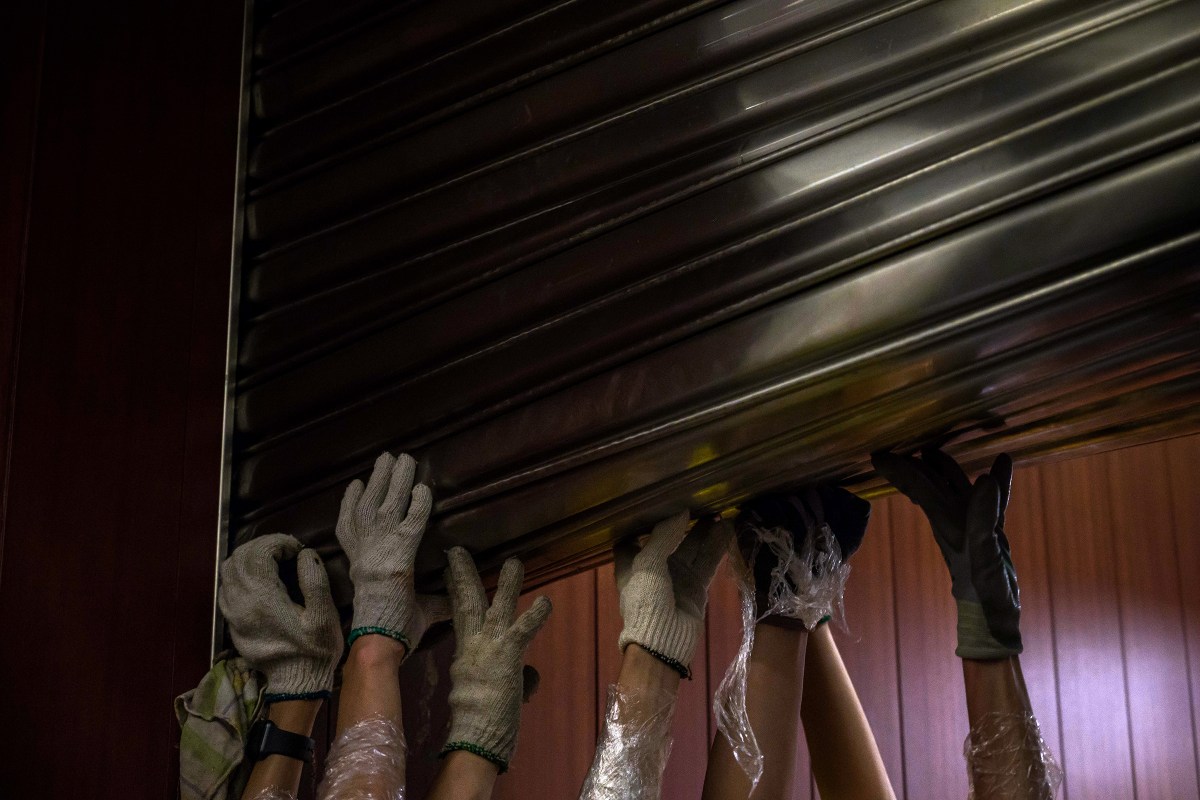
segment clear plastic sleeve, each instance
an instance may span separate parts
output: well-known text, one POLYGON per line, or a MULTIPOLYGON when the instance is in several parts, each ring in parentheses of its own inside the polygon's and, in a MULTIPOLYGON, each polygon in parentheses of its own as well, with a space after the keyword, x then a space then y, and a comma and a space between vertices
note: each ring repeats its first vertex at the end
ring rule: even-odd
POLYGON ((403 731, 395 722, 387 719, 374 718, 364 720, 345 730, 337 739, 330 751, 324 775, 317 793, 319 800, 405 800, 406 753, 407 749, 403 731))
POLYGON ((661 794, 661 780, 671 748, 671 727, 675 698, 672 693, 649 689, 644 690, 624 689, 614 685, 608 689, 608 705, 603 734, 598 745, 594 761, 581 793, 581 800, 657 800, 661 794))
POLYGON ((270 787, 261 790, 251 795, 246 796, 241 800, 297 800, 296 795, 291 792, 278 788, 270 787))
POLYGON ((798 619, 811 631, 826 616, 842 619, 844 587, 851 567, 842 560, 840 548, 829 526, 824 524, 805 539, 800 551, 795 552, 792 534, 784 529, 749 528, 757 537, 745 556, 737 550, 728 561, 739 586, 743 634, 739 649, 715 693, 714 712, 718 728, 728 741, 736 761, 750 779, 752 792, 763 774, 763 754, 751 727, 746 706, 747 675, 756 622, 770 616, 781 616, 798 619), (765 548, 776 561, 766 595, 766 608, 757 611, 753 567, 757 558, 766 557, 765 548))
POLYGON ((1063 779, 1063 773, 1042 737, 1039 724, 1033 715, 994 712, 985 715, 964 740, 964 755, 967 762, 970 785, 968 800, 978 796, 1024 798, 1032 800, 1052 800, 1063 779))

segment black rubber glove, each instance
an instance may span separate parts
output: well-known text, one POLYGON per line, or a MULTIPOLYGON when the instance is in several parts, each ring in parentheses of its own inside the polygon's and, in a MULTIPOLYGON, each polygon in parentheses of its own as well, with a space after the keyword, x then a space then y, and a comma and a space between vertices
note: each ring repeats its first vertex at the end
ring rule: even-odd
POLYGON ((1011 487, 1012 461, 1007 455, 998 455, 991 468, 972 483, 958 464, 940 450, 925 450, 919 458, 878 452, 871 457, 878 472, 924 511, 951 575, 953 595, 958 605, 958 657, 976 659, 996 659, 1018 654, 1023 650, 1019 626, 1020 606, 1017 579, 1003 525, 1011 487))
MULTIPOLYGON (((762 615, 769 604, 767 596, 779 559, 771 549, 758 546, 760 531, 783 529, 791 535, 793 551, 798 554, 803 552, 806 541, 824 526, 828 526, 839 548, 838 561, 843 564, 860 547, 870 516, 870 504, 845 489, 831 485, 822 484, 793 491, 761 495, 744 504, 735 522, 739 547, 746 562, 752 563, 758 612, 762 615)), ((789 576, 788 581, 793 591, 800 589, 789 576)), ((814 566, 829 563, 818 557, 814 566)), ((824 543, 817 537, 815 544, 818 549, 824 543)), ((777 621, 785 625, 786 618, 777 621)))

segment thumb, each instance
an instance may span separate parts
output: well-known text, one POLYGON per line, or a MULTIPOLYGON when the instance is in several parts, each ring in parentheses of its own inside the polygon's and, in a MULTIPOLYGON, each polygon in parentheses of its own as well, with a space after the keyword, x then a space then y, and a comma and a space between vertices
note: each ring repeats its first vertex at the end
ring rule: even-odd
POLYGON ((328 576, 322 561, 316 551, 307 548, 299 553, 297 557, 297 577, 305 602, 306 609, 315 609, 328 607, 333 605, 328 576))
POLYGON ((968 504, 966 521, 968 549, 979 545, 986 539, 990 539, 994 546, 994 534, 999 520, 1000 508, 1000 488, 995 479, 989 474, 984 474, 978 478, 973 487, 968 504))
POLYGON ((1003 561, 996 531, 1000 505, 1000 487, 990 475, 985 474, 978 479, 973 488, 968 508, 966 542, 971 571, 971 582, 982 603, 1002 602, 1003 598, 997 597, 997 593, 1006 594, 1006 587, 999 582, 1003 577, 1003 561))
POLYGON ((994 461, 989 473, 996 482, 999 489, 999 500, 998 527, 1003 529, 1005 514, 1010 498, 1013 473, 1013 463, 1011 457, 1006 454, 1000 454, 994 461))

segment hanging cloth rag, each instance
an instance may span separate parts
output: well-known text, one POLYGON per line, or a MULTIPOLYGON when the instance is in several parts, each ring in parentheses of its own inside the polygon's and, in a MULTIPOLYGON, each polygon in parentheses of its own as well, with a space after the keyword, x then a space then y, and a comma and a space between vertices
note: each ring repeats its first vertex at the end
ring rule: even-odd
POLYGON ((242 769, 247 735, 262 709, 265 683, 243 658, 218 656, 217 661, 196 688, 177 697, 174 706, 181 729, 180 750, 180 796, 182 800, 224 800, 240 797, 248 776, 248 770, 242 769))

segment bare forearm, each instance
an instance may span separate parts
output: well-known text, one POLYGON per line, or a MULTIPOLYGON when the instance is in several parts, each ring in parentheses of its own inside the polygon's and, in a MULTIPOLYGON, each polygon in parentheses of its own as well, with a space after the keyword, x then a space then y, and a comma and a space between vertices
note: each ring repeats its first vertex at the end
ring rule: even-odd
MULTIPOLYGON (((255 764, 242 797, 251 800, 264 791, 272 789, 289 793, 294 796, 299 788, 304 762, 281 755, 270 755, 255 764)), ((320 707, 320 700, 277 701, 268 708, 267 717, 281 730, 310 736, 320 707)))
POLYGON ((992 660, 962 659, 969 721, 973 727, 988 713, 1031 714, 1031 708, 1017 656, 1004 659, 992 660))
POLYGON ((1047 800, 1053 793, 1047 777, 1047 765, 1039 748, 1040 738, 1017 656, 991 660, 962 659, 973 754, 968 762, 976 800, 1047 800))
POLYGON ((485 800, 491 797, 499 769, 491 761, 464 750, 457 750, 449 753, 444 757, 433 787, 429 795, 429 800, 485 800))
POLYGON ((404 645, 384 635, 366 635, 355 640, 343 671, 343 681, 336 724, 337 733, 319 795, 326 798, 354 795, 389 797, 402 797, 406 779, 406 745, 403 734, 402 708, 399 685, 399 670, 406 653, 404 645))
POLYGON ((894 800, 894 794, 874 737, 828 626, 823 624, 809 636, 804 675, 804 701, 801 708, 801 717, 811 758, 813 772, 822 800, 852 798, 859 800, 894 800))
MULTIPOLYGON (((795 786, 795 755, 799 737, 799 715, 804 686, 805 652, 809 636, 808 632, 760 623, 755 630, 755 639, 749 662, 746 707, 752 729, 762 751, 764 771, 753 797, 786 799, 792 797, 795 786)), ((703 795, 704 800, 724 800, 750 797, 750 781, 735 759, 731 748, 723 736, 717 736, 710 750, 703 795)))
POLYGON ((681 679, 678 672, 649 653, 638 644, 632 643, 626 647, 623 657, 621 671, 618 678, 618 686, 627 689, 653 690, 677 693, 681 679))
POLYGON ((347 729, 364 720, 382 718, 402 726, 402 709, 399 682, 399 670, 406 653, 405 646, 392 638, 381 635, 366 635, 355 640, 343 670, 343 684, 339 697, 336 731, 339 737, 347 729))
POLYGON ((670 751, 671 725, 680 679, 679 673, 636 643, 631 643, 625 647, 620 675, 616 684, 610 687, 603 728, 594 759, 580 794, 582 800, 636 800, 659 797, 661 791, 661 780, 670 751))

